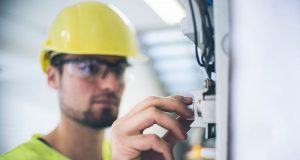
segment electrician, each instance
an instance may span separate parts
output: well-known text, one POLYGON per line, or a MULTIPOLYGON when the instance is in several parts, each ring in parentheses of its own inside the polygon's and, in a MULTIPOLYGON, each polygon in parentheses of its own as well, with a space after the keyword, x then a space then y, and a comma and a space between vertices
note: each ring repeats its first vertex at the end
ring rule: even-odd
POLYGON ((190 122, 185 120, 192 117, 193 112, 186 107, 192 103, 191 97, 174 96, 166 97, 148 97, 132 109, 129 113, 117 120, 119 105, 125 84, 123 78, 124 72, 128 64, 127 57, 140 57, 133 27, 122 13, 112 6, 96 2, 82 2, 75 5, 65 8, 56 18, 50 30, 41 53, 41 60, 42 68, 47 78, 48 85, 57 91, 61 113, 61 119, 57 128, 47 135, 34 135, 31 140, 0 156, 0 160, 36 160, 40 159, 51 160, 65 160, 69 159, 76 160, 107 160, 112 159, 116 160, 129 159, 173 159, 172 149, 176 141, 186 139, 186 133, 190 122), (161 138, 154 134, 143 135, 143 130, 153 125, 157 124, 169 130, 165 136, 161 138), (112 138, 110 142, 104 138, 104 128, 112 126, 112 138), (174 112, 183 118, 174 119, 164 112, 174 112))

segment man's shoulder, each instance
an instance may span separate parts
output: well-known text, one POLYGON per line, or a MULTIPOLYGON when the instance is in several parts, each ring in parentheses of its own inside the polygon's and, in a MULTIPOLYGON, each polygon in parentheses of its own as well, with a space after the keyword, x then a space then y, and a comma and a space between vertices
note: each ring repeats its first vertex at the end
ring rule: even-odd
POLYGON ((31 160, 39 159, 40 157, 40 156, 36 150, 38 150, 37 146, 36 146, 31 140, 27 142, 22 144, 11 150, 5 153, 0 156, 0 160, 10 160, 27 159, 33 159, 31 160))
POLYGON ((36 139, 32 139, 28 141, 5 153, 0 156, 0 160, 38 160, 42 159, 47 160, 53 159, 60 160, 68 160, 60 154, 44 144, 40 141, 36 139))

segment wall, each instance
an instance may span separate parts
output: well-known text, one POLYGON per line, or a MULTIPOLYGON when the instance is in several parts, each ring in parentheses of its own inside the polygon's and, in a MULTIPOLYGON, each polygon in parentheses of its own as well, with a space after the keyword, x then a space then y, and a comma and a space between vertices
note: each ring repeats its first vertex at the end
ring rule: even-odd
POLYGON ((270 160, 293 159, 300 159, 299 147, 300 143, 300 131, 299 127, 300 123, 300 103, 299 99, 300 81, 300 76, 299 72, 300 64, 300 0, 266 0, 262 1, 258 0, 233 0, 231 5, 232 9, 232 49, 231 74, 231 134, 231 156, 230 160, 270 160))

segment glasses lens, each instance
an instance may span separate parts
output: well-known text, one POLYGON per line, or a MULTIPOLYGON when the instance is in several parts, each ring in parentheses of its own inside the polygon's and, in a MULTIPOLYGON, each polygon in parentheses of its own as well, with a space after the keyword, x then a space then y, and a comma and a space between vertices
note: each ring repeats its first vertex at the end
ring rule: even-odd
POLYGON ((112 68, 112 72, 114 72, 119 78, 123 77, 125 70, 128 66, 129 66, 127 62, 121 62, 117 64, 112 67, 110 68, 112 68))
POLYGON ((75 59, 69 59, 68 62, 69 62, 68 69, 71 74, 77 77, 84 78, 89 78, 93 79, 101 77, 102 79, 106 77, 109 72, 112 72, 117 78, 121 80, 125 71, 125 69, 130 65, 125 61, 114 63, 112 63, 105 61, 93 58, 77 58, 75 59))
POLYGON ((92 60, 84 60, 80 61, 72 61, 69 63, 69 67, 68 67, 71 74, 78 77, 83 78, 88 78, 93 77, 102 76, 107 67, 105 65, 97 63, 96 61, 92 60))

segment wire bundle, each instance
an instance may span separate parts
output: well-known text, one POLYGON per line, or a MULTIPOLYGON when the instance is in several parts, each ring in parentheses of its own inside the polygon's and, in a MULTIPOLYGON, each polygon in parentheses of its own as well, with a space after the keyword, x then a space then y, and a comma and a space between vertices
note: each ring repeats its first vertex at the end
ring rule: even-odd
POLYGON ((198 49, 199 40, 198 37, 197 25, 195 15, 194 9, 193 5, 192 0, 189 0, 189 2, 192 18, 194 31, 195 45, 195 51, 197 62, 201 67, 204 67, 207 73, 209 79, 211 79, 211 76, 212 72, 215 72, 215 57, 214 50, 215 52, 214 41, 214 30, 212 24, 211 17, 209 13, 209 6, 212 6, 212 1, 202 0, 194 0, 198 5, 201 18, 202 31, 203 35, 202 38, 203 46, 202 50, 201 57, 199 56, 198 49))

